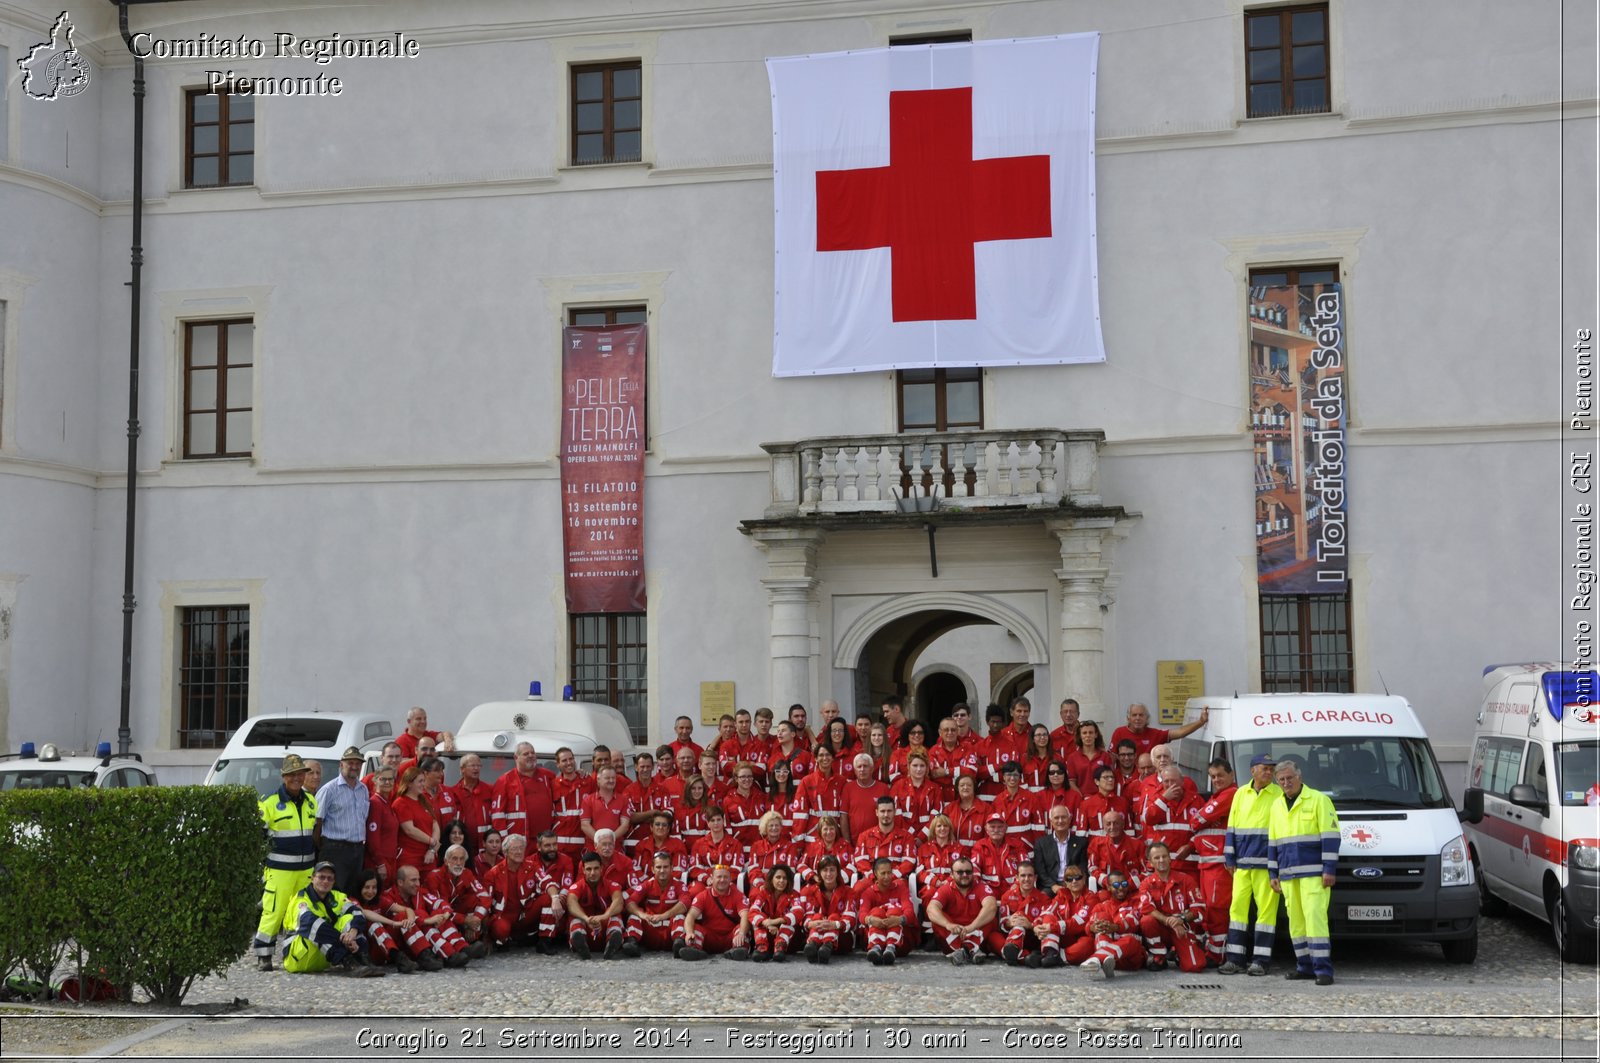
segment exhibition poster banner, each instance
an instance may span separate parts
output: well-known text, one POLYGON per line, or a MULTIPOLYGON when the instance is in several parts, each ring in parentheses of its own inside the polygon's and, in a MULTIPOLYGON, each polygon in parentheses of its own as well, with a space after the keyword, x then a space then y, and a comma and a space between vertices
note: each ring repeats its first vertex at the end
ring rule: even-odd
POLYGON ((1255 523, 1259 589, 1262 594, 1342 593, 1347 587, 1346 423, 1344 305, 1339 284, 1251 288, 1248 306, 1251 383, 1250 400, 1255 482, 1255 523))
POLYGON ((643 503, 645 434, 646 326, 642 325, 565 327, 563 334, 563 393, 561 459, 566 598, 568 613, 633 613, 646 611, 643 553, 643 503))

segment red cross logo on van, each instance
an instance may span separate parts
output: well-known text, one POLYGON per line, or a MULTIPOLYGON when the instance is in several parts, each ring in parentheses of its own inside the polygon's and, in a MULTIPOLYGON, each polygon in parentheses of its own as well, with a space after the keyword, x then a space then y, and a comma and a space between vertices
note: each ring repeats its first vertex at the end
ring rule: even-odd
POLYGON ((1573 719, 1582 723, 1595 723, 1600 714, 1593 705, 1580 705, 1573 710, 1571 714, 1573 719))
POLYGON ((1345 838, 1356 847, 1362 849, 1369 849, 1374 847, 1379 840, 1378 835, 1364 827, 1357 827, 1345 833, 1345 838))

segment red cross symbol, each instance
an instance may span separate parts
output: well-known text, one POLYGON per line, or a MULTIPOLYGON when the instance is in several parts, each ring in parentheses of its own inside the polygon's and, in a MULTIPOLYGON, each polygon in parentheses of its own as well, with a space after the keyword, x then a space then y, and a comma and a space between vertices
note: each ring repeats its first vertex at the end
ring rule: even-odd
POLYGON ((1039 155, 973 160, 971 88, 890 92, 890 166, 817 172, 818 251, 851 251, 887 246, 891 249, 892 316, 895 321, 975 319, 976 315, 974 243, 1051 236, 1049 155, 1039 155))
POLYGON ((1365 844, 1370 841, 1375 837, 1363 828, 1358 828, 1351 831, 1349 837, 1358 844, 1365 844))

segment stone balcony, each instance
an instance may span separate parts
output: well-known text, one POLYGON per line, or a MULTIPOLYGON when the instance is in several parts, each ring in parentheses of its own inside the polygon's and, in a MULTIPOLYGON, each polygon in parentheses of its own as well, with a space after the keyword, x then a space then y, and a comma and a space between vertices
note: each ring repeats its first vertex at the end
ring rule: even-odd
POLYGON ((1104 432, 1088 430, 1008 429, 827 437, 762 445, 771 457, 771 499, 765 519, 902 513, 917 505, 901 501, 909 497, 928 507, 931 497, 942 512, 1055 509, 1065 505, 1095 510, 1103 506, 1098 485, 1098 452, 1104 441, 1104 432))

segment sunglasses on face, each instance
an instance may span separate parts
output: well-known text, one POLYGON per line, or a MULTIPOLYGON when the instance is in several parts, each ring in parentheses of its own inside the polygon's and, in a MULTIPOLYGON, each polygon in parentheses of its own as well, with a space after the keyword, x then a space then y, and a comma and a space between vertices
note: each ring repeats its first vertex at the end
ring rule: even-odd
POLYGON ((1085 876, 1081 875, 1068 875, 1063 877, 1065 882, 1085 881, 1085 876))

